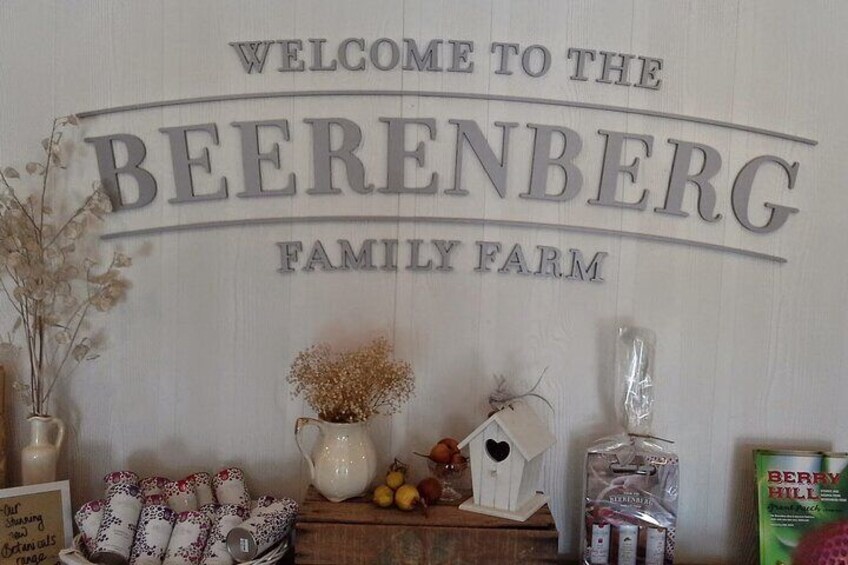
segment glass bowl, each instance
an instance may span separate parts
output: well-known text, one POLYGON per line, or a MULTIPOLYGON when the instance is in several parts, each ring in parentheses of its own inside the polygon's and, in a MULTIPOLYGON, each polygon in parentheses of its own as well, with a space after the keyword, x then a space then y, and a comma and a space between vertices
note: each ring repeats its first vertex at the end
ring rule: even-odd
POLYGON ((442 495, 438 501, 448 503, 455 503, 463 501, 470 496, 471 492, 468 468, 469 466, 467 462, 460 464, 445 464, 428 461, 428 467, 431 475, 441 483, 442 487, 442 495))

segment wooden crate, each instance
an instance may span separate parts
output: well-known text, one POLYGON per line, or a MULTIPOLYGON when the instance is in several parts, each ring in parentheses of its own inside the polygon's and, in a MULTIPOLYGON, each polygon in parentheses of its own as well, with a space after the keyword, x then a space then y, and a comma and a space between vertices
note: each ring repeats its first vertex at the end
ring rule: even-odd
POLYGON ((558 535, 552 515, 546 505, 526 522, 522 523, 461 511, 455 506, 437 505, 429 509, 427 517, 420 511, 408 512, 379 508, 366 499, 356 499, 340 503, 329 502, 310 486, 296 526, 295 562, 301 564, 431 564, 524 564, 557 562, 558 535))
POLYGON ((0 365, 0 489, 8 487, 7 460, 7 448, 6 425, 6 418, 5 389, 6 385, 5 380, 5 373, 4 368, 0 365))

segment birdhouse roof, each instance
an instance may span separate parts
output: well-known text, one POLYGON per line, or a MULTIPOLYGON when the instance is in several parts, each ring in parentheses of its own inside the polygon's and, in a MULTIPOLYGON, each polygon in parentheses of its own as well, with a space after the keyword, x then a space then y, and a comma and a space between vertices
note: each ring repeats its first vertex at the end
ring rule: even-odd
POLYGON ((495 421, 526 460, 532 460, 555 443, 556 439, 544 423, 527 403, 519 401, 512 404, 494 414, 480 425, 459 444, 460 449, 466 446, 470 441, 484 430, 491 422, 495 421))

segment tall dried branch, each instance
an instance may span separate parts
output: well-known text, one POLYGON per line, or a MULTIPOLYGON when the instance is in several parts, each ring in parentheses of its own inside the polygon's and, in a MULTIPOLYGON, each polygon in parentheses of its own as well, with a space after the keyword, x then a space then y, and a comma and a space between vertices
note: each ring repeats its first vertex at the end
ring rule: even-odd
MULTIPOLYGON (((111 208, 110 200, 98 184, 93 185, 91 193, 63 219, 56 217, 54 204, 59 198, 55 173, 65 168, 62 156, 63 127, 78 124, 74 116, 54 119, 50 135, 42 143, 44 150, 43 163, 28 163, 25 169, 36 186, 29 186, 13 167, 0 167, 0 285, 6 298, 18 315, 13 328, 0 341, 0 352, 7 354, 15 350, 15 335, 18 329, 23 328, 29 382, 18 381, 12 384, 35 415, 46 415, 50 398, 60 380, 69 377, 82 362, 95 358, 92 339, 82 331, 91 312, 107 312, 125 296, 129 284, 120 270, 131 265, 131 258, 116 252, 107 267, 98 270, 96 260, 85 253, 85 240, 92 235, 91 230, 111 208)), ((61 195, 73 193, 62 185, 61 195)))

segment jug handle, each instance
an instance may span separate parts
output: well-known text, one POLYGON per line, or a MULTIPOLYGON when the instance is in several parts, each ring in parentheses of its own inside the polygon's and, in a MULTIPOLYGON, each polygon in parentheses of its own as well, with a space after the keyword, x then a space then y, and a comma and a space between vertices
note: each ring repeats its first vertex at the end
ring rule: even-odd
POLYGON ((64 422, 60 419, 56 417, 52 417, 51 422, 57 429, 57 433, 56 438, 54 444, 57 450, 60 450, 64 440, 65 432, 65 427, 64 422))
POLYGON ((295 437, 297 445, 308 466, 311 480, 314 479, 314 473, 315 469, 313 460, 304 447, 301 440, 302 440, 301 432, 307 425, 314 425, 319 429, 319 433, 323 433, 319 420, 313 418, 301 417, 296 420, 295 437))

